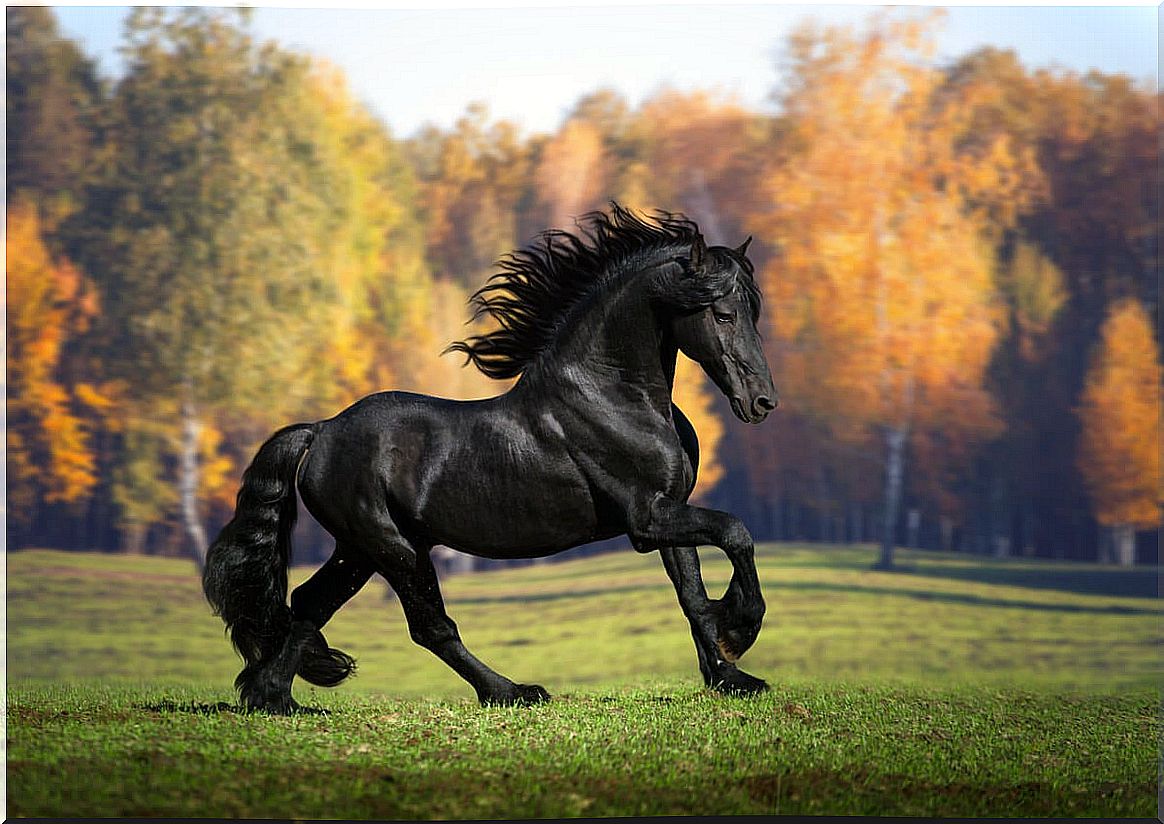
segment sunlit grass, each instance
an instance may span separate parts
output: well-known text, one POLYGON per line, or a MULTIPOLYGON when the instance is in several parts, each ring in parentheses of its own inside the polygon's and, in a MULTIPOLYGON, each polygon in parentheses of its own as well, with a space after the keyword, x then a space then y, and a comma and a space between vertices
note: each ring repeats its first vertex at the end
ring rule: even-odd
MULTIPOLYGON (((10 554, 8 562, 8 813, 14 816, 199 816, 265 818, 514 818, 647 815, 786 814, 972 816, 1147 816, 1155 814, 1161 618, 1153 571, 901 552, 902 573, 872 572, 873 549, 764 546, 758 561, 770 609, 764 631, 742 665, 771 682, 772 692, 752 700, 724 699, 701 689, 688 630, 657 557, 623 554, 456 577, 444 582, 449 606, 471 650, 517 681, 544 683, 555 697, 549 705, 522 709, 480 708, 457 676, 409 640, 399 605, 375 582, 342 611, 326 631, 330 641, 360 659, 359 675, 335 691, 296 684, 299 701, 330 713, 281 718, 239 713, 230 685, 239 663, 201 596, 192 564, 184 561, 41 551, 10 554)), ((713 589, 725 585, 730 567, 709 550, 705 574, 713 589)))
MULTIPOLYGON (((923 685, 981 684, 1105 690, 1155 686, 1160 675, 1161 607, 1155 595, 1155 570, 1126 570, 1029 561, 998 562, 932 553, 900 552, 905 573, 872 572, 873 549, 766 545, 758 551, 758 566, 769 609, 763 633, 742 664, 772 681, 894 682, 923 685)), ((552 692, 573 686, 633 683, 644 677, 698 680, 693 644, 669 583, 656 556, 630 553, 449 578, 443 585, 449 610, 471 650, 516 681, 544 683, 552 692)), ((179 560, 35 551, 8 556, 9 678, 16 681, 91 678, 106 680, 206 680, 228 684, 238 669, 237 659, 201 595, 192 564, 179 560)), ((449 669, 410 641, 401 610, 378 578, 333 618, 326 632, 330 643, 356 656, 361 671, 342 691, 407 696, 462 697, 472 693, 449 669)), ((731 570, 718 551, 703 551, 709 588, 723 588, 731 570)), ((293 584, 311 572, 295 569, 293 584)))
POLYGON ((1156 706, 1152 693, 1083 697, 1009 691, 796 685, 748 701, 718 698, 684 683, 653 680, 636 688, 567 691, 549 705, 531 708, 481 708, 469 700, 406 699, 332 693, 316 697, 330 714, 281 718, 237 713, 226 691, 200 688, 54 687, 21 688, 9 697, 9 813, 16 816, 199 816, 265 818, 525 818, 585 816, 758 814, 764 813, 959 816, 1147 816, 1155 810, 1156 706))

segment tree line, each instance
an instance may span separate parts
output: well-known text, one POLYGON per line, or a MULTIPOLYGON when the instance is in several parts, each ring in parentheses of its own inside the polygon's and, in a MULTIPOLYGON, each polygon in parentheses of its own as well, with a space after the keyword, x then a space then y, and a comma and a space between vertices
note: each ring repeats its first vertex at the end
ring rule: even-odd
MULTIPOLYGON (((1024 68, 1013 53, 986 48, 939 67, 929 58, 939 17, 875 15, 861 29, 803 26, 787 39, 773 77, 775 113, 755 111, 710 93, 662 90, 636 107, 608 88, 583 96, 554 133, 528 136, 476 103, 449 129, 427 126, 408 138, 395 137, 352 93, 336 67, 254 38, 243 12, 136 8, 125 25, 123 77, 105 79, 44 7, 9 7, 7 13, 8 545, 189 554, 199 560, 211 533, 230 516, 239 476, 260 441, 285 422, 326 418, 363 394, 392 387, 467 399, 505 389, 439 351, 468 333, 466 299, 492 272, 499 256, 614 199, 632 208, 682 211, 699 223, 710 242, 736 245, 748 235, 764 299, 763 332, 782 407, 763 428, 724 425, 731 414, 697 367, 682 363, 675 394, 700 433, 703 465, 697 494, 705 504, 740 512, 759 539, 882 542, 887 566, 894 545, 1130 562, 1151 560, 1161 501, 1157 303, 1157 95, 1124 76, 1024 68)), ((298 557, 315 560, 328 550, 307 524, 298 557)))

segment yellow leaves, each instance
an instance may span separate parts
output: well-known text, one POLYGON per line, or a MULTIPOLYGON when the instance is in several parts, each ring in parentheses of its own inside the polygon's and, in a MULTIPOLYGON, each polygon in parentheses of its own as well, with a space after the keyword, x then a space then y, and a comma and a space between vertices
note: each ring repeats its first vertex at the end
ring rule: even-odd
POLYGON ((682 355, 677 359, 674 387, 672 399, 690 421, 695 429, 699 440, 700 462, 696 486, 691 498, 697 500, 714 488, 723 475, 723 468, 719 454, 719 445, 724 432, 724 422, 714 413, 712 404, 714 388, 700 366, 682 355))
POLYGON ((113 392, 115 391, 111 385, 106 385, 99 387, 82 381, 73 387, 74 397, 81 405, 101 415, 106 415, 112 412, 116 407, 116 401, 113 392))
POLYGON ((1098 522, 1110 526, 1130 524, 1144 529, 1160 524, 1161 480, 1160 404, 1162 375, 1159 352, 1148 315, 1137 301, 1130 299, 1113 304, 1101 332, 1101 339, 1090 367, 1077 413, 1083 426, 1077 462, 1093 501, 1098 522))
POLYGON ((1032 361, 1042 356, 1042 343, 1054 319, 1068 298, 1062 272, 1031 243, 1018 243, 1009 264, 1000 276, 1000 284, 1007 293, 1012 306, 1020 353, 1025 360, 1032 361))
MULTIPOLYGON (((81 275, 70 263, 54 261, 43 241, 37 210, 30 204, 18 201, 8 211, 6 244, 7 262, 7 408, 9 481, 13 517, 20 521, 30 518, 38 498, 48 503, 77 501, 96 484, 95 461, 89 442, 89 426, 73 408, 74 395, 60 382, 61 353, 70 336, 79 334, 96 307, 92 298, 83 300, 84 285, 81 275)), ((82 401, 92 400, 95 395, 85 386, 81 391, 82 401)))
POLYGON ((550 226, 565 229, 572 228, 574 218, 601 205, 602 195, 605 186, 603 157, 604 151, 602 135, 595 126, 585 121, 575 119, 569 121, 544 148, 541 161, 535 172, 537 188, 548 209, 550 226))
POLYGON ((466 324, 467 294, 460 286, 447 281, 435 281, 432 286, 430 308, 426 317, 419 319, 413 334, 394 359, 400 369, 393 387, 462 400, 489 397, 504 391, 508 384, 492 380, 475 369, 463 367, 463 358, 452 353, 438 358, 437 354, 453 341, 481 331, 466 324))
POLYGON ((223 433, 213 425, 205 423, 199 429, 198 451, 200 463, 200 498, 228 507, 233 506, 238 481, 233 460, 222 452, 225 446, 223 433))
POLYGON ((986 205, 1009 200, 1018 174, 1008 141, 1000 138, 972 152, 962 151, 965 129, 972 120, 974 93, 949 94, 942 74, 927 62, 932 51, 931 20, 897 19, 877 17, 865 38, 843 28, 803 34, 792 45, 794 73, 782 104, 789 114, 787 150, 769 170, 765 187, 773 202, 764 229, 782 254, 761 273, 781 354, 778 380, 783 394, 835 439, 867 444, 880 427, 910 428, 914 449, 926 449, 930 433, 941 432, 940 447, 927 450, 936 462, 931 480, 940 485, 943 462, 965 459, 967 443, 980 443, 1000 428, 997 414, 982 382, 1002 321, 994 286, 994 247, 984 233, 986 205))

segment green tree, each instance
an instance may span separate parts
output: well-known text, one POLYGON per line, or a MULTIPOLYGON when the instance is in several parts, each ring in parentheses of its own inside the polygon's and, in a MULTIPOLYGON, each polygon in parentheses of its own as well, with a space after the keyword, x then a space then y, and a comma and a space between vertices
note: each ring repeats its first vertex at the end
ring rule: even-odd
POLYGON ((10 204, 15 192, 22 190, 34 197, 51 222, 75 206, 76 196, 92 159, 94 120, 102 100, 101 88, 93 66, 72 41, 62 37, 50 8, 11 6, 6 9, 6 64, 7 198, 10 204))
MULTIPOLYGON (((176 11, 138 8, 127 25, 127 74, 114 91, 106 124, 108 143, 100 180, 90 189, 85 212, 72 225, 74 242, 110 300, 105 319, 106 360, 110 373, 127 384, 127 403, 139 412, 175 410, 177 437, 177 496, 191 554, 200 565, 207 543, 199 503, 208 423, 231 429, 242 419, 265 429, 319 405, 320 383, 332 377, 317 367, 337 317, 347 318, 367 301, 368 268, 379 267, 385 237, 371 230, 363 209, 370 200, 360 162, 352 160, 355 128, 338 137, 308 60, 258 43, 226 13, 195 9, 176 11)), ((128 468, 120 477, 132 481, 136 472, 128 468)))

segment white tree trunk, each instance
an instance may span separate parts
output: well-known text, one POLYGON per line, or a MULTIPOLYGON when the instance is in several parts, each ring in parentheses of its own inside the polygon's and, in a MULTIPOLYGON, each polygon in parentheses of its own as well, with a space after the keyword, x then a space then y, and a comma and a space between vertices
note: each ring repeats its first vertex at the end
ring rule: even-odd
POLYGON ((875 566, 879 569, 892 569, 894 565, 893 558, 895 533, 903 483, 905 446, 908 430, 902 426, 889 429, 886 434, 887 453, 884 510, 884 525, 882 537, 880 558, 875 566))
POLYGON ((940 538, 940 546, 943 551, 951 551, 953 548, 953 541, 954 523, 952 519, 946 515, 942 515, 939 520, 940 538))
POLYGON ((1133 566, 1135 562, 1135 540, 1136 532, 1134 526, 1127 524, 1122 524, 1111 527, 1111 548, 1114 562, 1122 566, 1133 566))
POLYGON ((198 419, 193 401, 188 398, 182 405, 182 432, 181 451, 179 463, 179 489, 181 513, 188 540, 191 556, 201 574, 204 567, 207 548, 206 532, 198 513, 197 503, 199 480, 198 447, 202 425, 198 419))
POLYGON ((910 508, 907 514, 907 532, 908 530, 907 545, 911 548, 919 548, 920 538, 921 512, 916 508, 910 508))

